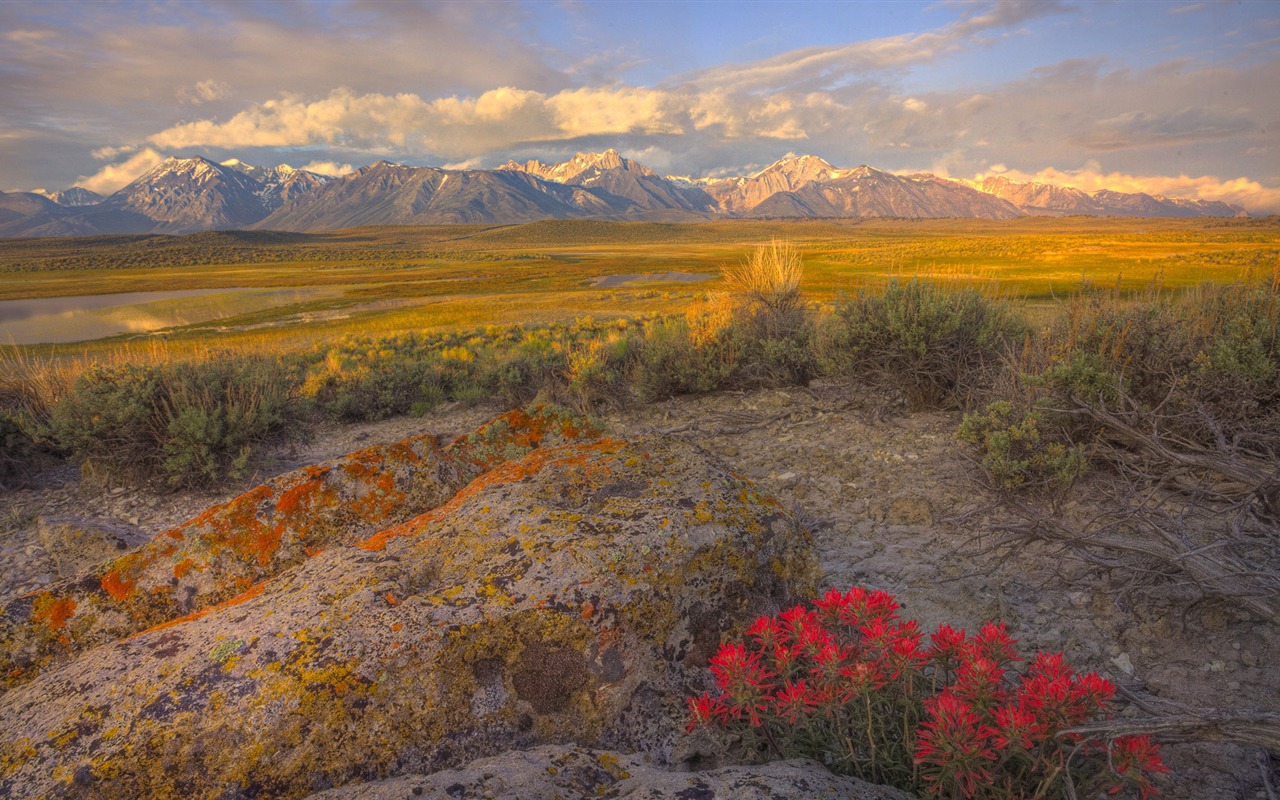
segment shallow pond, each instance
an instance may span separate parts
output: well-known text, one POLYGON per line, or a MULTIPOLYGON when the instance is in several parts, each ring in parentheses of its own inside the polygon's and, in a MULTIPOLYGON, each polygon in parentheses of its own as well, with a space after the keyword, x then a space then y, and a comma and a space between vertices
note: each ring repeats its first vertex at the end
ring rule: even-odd
POLYGON ((191 325, 340 294, 341 290, 334 287, 308 287, 304 288, 233 288, 139 292, 52 298, 0 301, 0 344, 27 344, 60 343, 90 340, 126 333, 145 333, 183 325, 191 325))

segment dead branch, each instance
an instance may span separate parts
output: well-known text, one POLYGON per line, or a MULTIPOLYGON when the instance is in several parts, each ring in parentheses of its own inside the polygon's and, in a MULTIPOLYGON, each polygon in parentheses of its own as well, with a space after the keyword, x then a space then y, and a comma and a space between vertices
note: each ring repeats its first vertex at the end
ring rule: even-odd
POLYGON ((1280 714, 1270 712, 1202 710, 1197 712, 1144 718, 1106 720, 1085 724, 1061 731, 1057 736, 1080 735, 1090 739, 1113 739, 1118 737, 1136 735, 1150 735, 1164 742, 1224 742, 1258 746, 1266 750, 1280 753, 1280 714))

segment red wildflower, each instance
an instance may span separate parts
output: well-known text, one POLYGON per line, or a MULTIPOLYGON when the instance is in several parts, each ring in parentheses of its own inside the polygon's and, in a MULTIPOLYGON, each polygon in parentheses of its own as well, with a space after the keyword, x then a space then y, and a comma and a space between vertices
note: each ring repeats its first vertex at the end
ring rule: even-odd
POLYGON ((989 659, 981 656, 971 655, 959 665, 953 691, 967 702, 980 709, 989 708, 1002 702, 1007 694, 1002 685, 1005 670, 989 659))
POLYGON ((761 652, 769 652, 778 646, 786 643, 789 639, 787 633, 779 623, 773 617, 765 616, 760 616, 751 627, 746 630, 745 635, 755 640, 761 652))
POLYGON ((804 680, 800 680, 796 682, 786 681, 783 688, 776 693, 774 700, 774 707, 789 723, 795 724, 798 718, 808 714, 811 710, 817 706, 817 702, 808 689, 804 680))
POLYGON ((721 698, 712 698, 709 694, 705 693, 699 697, 692 697, 687 700, 690 716, 686 731, 692 732, 698 725, 710 723, 723 723, 727 716, 727 710, 721 698))
POLYGON ((723 645, 718 653, 711 660, 710 668, 728 703, 728 715, 738 719, 745 711, 754 727, 760 725, 758 711, 765 707, 765 694, 774 686, 767 681, 775 676, 761 665, 759 653, 748 653, 742 643, 723 645))
POLYGON ((980 630, 968 643, 966 647, 970 653, 987 658, 1001 665, 1006 665, 1018 659, 1018 653, 1016 649, 1017 642, 1008 635, 1003 623, 995 624, 988 622, 980 630))
POLYGON ((1088 705, 1101 709, 1114 697, 1116 690, 1115 685, 1094 672, 1078 676, 1076 680, 1076 692, 1082 694, 1088 705))
POLYGON ((1160 757, 1158 745, 1152 742, 1148 735, 1122 737, 1115 739, 1111 744, 1109 750, 1109 761, 1112 772, 1123 781, 1108 790, 1108 794, 1115 794, 1127 785, 1137 788, 1142 799, 1160 795, 1159 791, 1151 784, 1151 774, 1170 772, 1160 757))
POLYGON ((1026 750, 1032 749, 1048 732, 1044 726, 1038 722, 1034 714, 1016 702, 994 708, 993 716, 996 726, 994 733, 995 747, 1000 751, 1012 746, 1026 750))
POLYGON ((880 666, 877 662, 859 661, 851 665, 841 668, 840 673, 846 680, 839 685, 839 692, 838 696, 842 702, 848 702, 854 697, 868 691, 874 691, 884 687, 887 681, 880 666))
POLYGON ((948 625, 942 624, 931 636, 931 646, 928 652, 929 657, 940 661, 947 665, 955 664, 961 655, 967 634, 964 629, 955 629, 948 625))
POLYGON ((940 795, 952 795, 957 787, 963 796, 972 796, 979 785, 991 783, 990 769, 998 758, 992 746, 993 730, 982 723, 970 704, 949 691, 945 691, 925 704, 929 718, 920 725, 914 762, 924 767, 923 774, 931 792, 940 795))
POLYGON ((782 630, 793 638, 799 640, 807 628, 820 627, 817 615, 811 610, 802 605, 798 605, 783 612, 779 616, 782 630))

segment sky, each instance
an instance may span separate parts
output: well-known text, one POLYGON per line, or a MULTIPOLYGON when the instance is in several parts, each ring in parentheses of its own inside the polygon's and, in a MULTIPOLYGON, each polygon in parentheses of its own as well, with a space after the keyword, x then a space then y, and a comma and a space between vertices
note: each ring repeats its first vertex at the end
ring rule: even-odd
POLYGON ((749 174, 788 154, 816 154, 840 168, 860 165, 970 179, 997 174, 1074 186, 1228 200, 1259 214, 1280 212, 1280 3, 1268 0, 1238 2, 1025 0, 910 2, 726 2, 681 0, 433 3, 210 0, 203 2, 8 2, 0 3, 0 190, 61 189, 74 184, 108 194, 168 157, 202 156, 272 166, 285 163, 335 175, 383 159, 413 165, 485 168, 534 157, 547 163, 611 147, 661 173, 697 177, 749 174))

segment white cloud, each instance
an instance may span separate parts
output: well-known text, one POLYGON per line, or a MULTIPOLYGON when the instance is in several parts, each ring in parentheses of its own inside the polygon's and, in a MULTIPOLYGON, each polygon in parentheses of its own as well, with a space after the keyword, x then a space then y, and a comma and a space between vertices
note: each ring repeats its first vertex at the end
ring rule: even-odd
POLYGON ((122 146, 105 146, 95 149, 91 153, 92 157, 97 160, 108 160, 113 159, 125 154, 136 152, 139 148, 135 145, 126 145, 122 146))
POLYGON ((18 43, 43 41, 57 37, 56 31, 45 30, 15 29, 8 31, 3 34, 3 38, 8 41, 18 43))
POLYGON ((180 101, 195 105, 214 101, 229 96, 231 92, 231 88, 227 83, 213 79, 197 81, 193 86, 179 89, 177 95, 180 101))
POLYGON ((332 161, 312 161, 300 167, 300 169, 322 175, 333 176, 337 177, 349 174, 355 170, 352 164, 346 163, 340 163, 332 161))
POLYGON ((158 164, 165 160, 165 156, 153 149, 146 148, 120 163, 107 165, 91 176, 81 176, 73 184, 102 194, 109 194, 126 185, 158 164))

